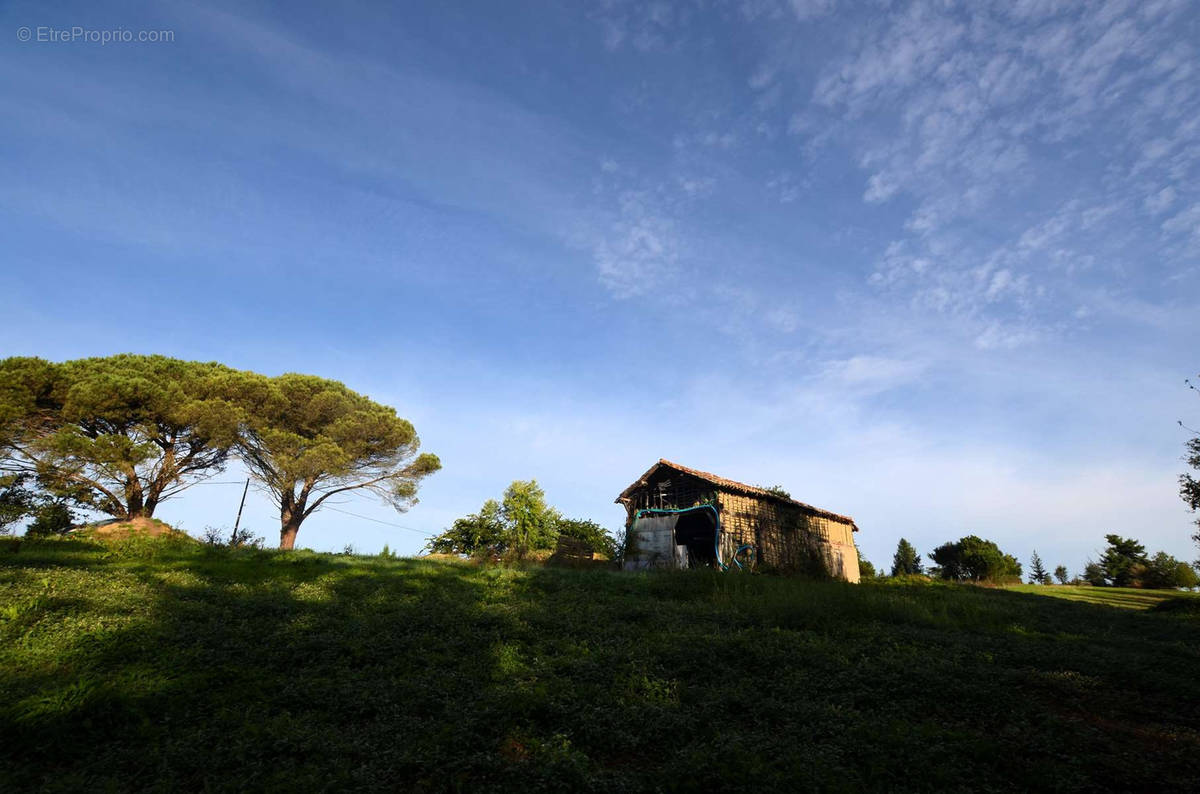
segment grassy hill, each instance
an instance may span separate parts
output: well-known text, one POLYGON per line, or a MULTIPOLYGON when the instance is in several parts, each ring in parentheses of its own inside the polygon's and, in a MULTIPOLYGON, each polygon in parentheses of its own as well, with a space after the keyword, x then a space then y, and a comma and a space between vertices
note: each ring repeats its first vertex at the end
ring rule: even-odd
POLYGON ((1036 585, 1018 585, 1010 588, 1012 591, 1042 595, 1074 601, 1137 610, 1152 609, 1165 601, 1183 598, 1200 605, 1199 595, 1176 591, 1084 586, 1036 585))
POLYGON ((1138 610, 1046 597, 1055 587, 1031 593, 936 585, 848 585, 707 572, 646 576, 599 571, 481 568, 447 562, 213 550, 168 540, 0 543, 0 790, 261 789, 730 789, 1189 790, 1200 777, 1200 624, 1196 610, 1138 610))

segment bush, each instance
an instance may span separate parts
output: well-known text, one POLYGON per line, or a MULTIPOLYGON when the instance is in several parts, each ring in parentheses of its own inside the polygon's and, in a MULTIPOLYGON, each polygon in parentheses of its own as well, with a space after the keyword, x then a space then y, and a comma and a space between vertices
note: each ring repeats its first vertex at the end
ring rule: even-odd
POLYGON ((860 557, 859 561, 860 579, 864 581, 871 580, 877 578, 877 573, 874 565, 864 558, 860 557))
POLYGON ((206 526, 201 536, 202 542, 212 547, 239 548, 249 548, 260 549, 264 547, 265 539, 246 529, 240 529, 236 532, 230 531, 227 539, 225 529, 210 526, 206 526))
POLYGON ((67 505, 61 502, 50 502, 40 506, 32 513, 33 519, 26 529, 26 533, 31 536, 64 534, 72 528, 75 517, 67 505))

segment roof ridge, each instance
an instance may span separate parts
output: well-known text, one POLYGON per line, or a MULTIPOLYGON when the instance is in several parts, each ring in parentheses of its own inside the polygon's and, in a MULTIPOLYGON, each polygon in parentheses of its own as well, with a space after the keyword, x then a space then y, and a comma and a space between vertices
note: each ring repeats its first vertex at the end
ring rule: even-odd
MULTIPOLYGON (((713 473, 689 467, 661 457, 634 485, 643 480, 653 472, 658 466, 663 465, 707 481, 719 486, 791 504, 817 515, 847 522, 857 530, 857 526, 851 517, 825 510, 789 497, 785 497, 760 487, 722 477, 713 473)), ((625 491, 632 490, 633 485, 625 491)))

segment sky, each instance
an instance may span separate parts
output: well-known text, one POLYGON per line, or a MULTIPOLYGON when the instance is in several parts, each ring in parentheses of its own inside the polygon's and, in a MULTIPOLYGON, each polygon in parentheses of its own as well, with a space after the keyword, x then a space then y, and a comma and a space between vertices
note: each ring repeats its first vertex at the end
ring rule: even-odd
MULTIPOLYGON (((1112 531, 1194 560, 1193 518, 1177 494, 1187 430, 1200 425, 1200 400, 1183 382, 1200 371, 1200 9, 1188 2, 843 2, 829 1, 510 3, 6 3, 0 11, 0 241, 0 353, 58 360, 123 352, 157 353, 275 374, 292 371, 331 377, 398 410, 444 464, 404 515, 361 497, 309 518, 297 542, 312 549, 415 552, 433 535, 518 479, 537 479, 558 509, 616 530, 625 518, 614 497, 661 457, 757 485, 781 484, 800 500, 856 518, 863 556, 884 566, 903 535, 921 551, 974 532, 1027 562, 1031 553, 1077 572, 1112 531)), ((240 492, 236 467, 159 508, 158 516, 191 532, 232 524, 240 492)), ((279 523, 266 496, 252 490, 242 521, 274 543, 279 523)))

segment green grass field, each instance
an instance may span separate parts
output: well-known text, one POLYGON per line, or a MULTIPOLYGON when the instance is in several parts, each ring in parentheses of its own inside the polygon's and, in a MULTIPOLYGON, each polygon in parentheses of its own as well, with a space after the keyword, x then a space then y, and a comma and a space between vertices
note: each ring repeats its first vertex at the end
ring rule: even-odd
POLYGON ((1018 585, 1008 589, 1019 592, 1050 596, 1067 600, 1122 608, 1143 610, 1153 608, 1164 601, 1179 598, 1200 599, 1200 594, 1173 591, 1081 586, 1058 586, 1018 585))
POLYGON ((987 589, 938 585, 851 585, 710 572, 651 575, 569 570, 482 568, 444 562, 213 550, 163 541, 7 543, 0 550, 0 791, 21 790, 576 790, 1194 790, 1200 777, 1200 620, 1196 611, 1115 608, 1143 603, 1097 603, 1088 588, 987 589))

